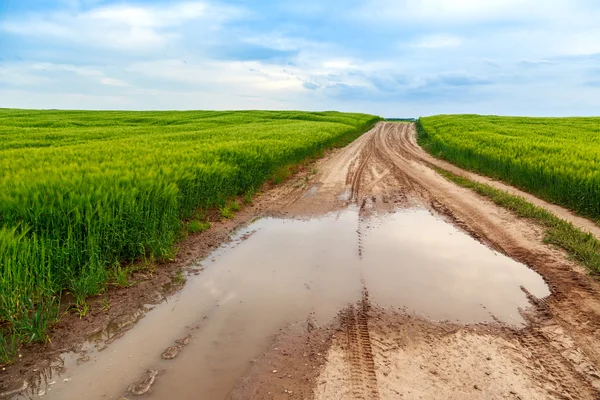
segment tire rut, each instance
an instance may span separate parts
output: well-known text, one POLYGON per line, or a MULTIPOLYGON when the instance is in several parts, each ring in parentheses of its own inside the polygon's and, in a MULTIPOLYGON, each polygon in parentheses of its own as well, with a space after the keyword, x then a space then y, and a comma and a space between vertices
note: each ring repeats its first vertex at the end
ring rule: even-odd
MULTIPOLYGON (((364 172, 370 161, 373 154, 373 141, 370 137, 364 146, 358 157, 357 166, 352 165, 347 174, 346 183, 350 185, 351 195, 350 201, 354 202, 358 202, 361 183, 363 180, 364 172)), ((373 135, 377 135, 381 129, 378 125, 373 135)))
POLYGON ((369 332, 368 321, 368 315, 370 307, 368 298, 368 294, 365 289, 363 293, 363 298, 359 305, 350 307, 342 314, 342 322, 346 336, 346 355, 349 362, 350 370, 349 385, 353 400, 376 400, 380 399, 378 387, 371 341, 369 332))

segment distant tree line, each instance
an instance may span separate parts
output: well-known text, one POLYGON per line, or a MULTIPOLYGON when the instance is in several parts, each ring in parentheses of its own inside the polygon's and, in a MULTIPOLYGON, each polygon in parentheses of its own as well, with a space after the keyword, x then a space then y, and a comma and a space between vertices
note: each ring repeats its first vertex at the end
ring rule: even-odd
POLYGON ((387 118, 384 120, 389 121, 394 121, 411 122, 415 122, 418 120, 415 118, 387 118))

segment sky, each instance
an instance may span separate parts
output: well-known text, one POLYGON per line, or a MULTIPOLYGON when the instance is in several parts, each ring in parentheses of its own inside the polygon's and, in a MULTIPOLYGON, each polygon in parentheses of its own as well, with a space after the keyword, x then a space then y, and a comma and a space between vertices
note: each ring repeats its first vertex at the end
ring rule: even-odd
POLYGON ((0 0, 0 107, 23 108, 161 110, 180 109, 272 109, 333 110, 369 113, 387 117, 412 117, 452 113, 547 116, 600 115, 600 3, 596 0, 197 0, 184 1, 172 0, 0 0))

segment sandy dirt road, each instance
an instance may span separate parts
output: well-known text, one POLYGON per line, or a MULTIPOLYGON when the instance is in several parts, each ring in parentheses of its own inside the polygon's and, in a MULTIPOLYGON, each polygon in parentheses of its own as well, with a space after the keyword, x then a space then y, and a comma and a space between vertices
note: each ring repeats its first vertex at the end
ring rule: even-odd
MULTIPOLYGON (((402 399, 600 399, 600 285, 560 251, 543 243, 543 229, 444 179, 430 168, 432 164, 481 181, 491 182, 432 158, 417 145, 414 124, 381 123, 351 144, 318 161, 315 174, 308 172, 266 192, 228 224, 210 229, 223 237, 224 231, 243 226, 229 247, 219 249, 201 262, 182 291, 143 315, 134 314, 135 324, 126 323, 127 333, 112 333, 92 343, 91 349, 64 356, 58 374, 48 374, 46 387, 20 392, 21 398, 76 399, 170 398, 187 399, 313 399, 317 400, 402 399)), ((535 198, 536 202, 596 234, 597 226, 535 198)), ((192 258, 193 247, 183 252, 192 258)))
MULTIPOLYGON (((600 292, 598 282, 568 260, 562 252, 543 244, 540 228, 496 206, 489 201, 449 182, 428 167, 434 165, 485 183, 522 195, 518 190, 462 170, 433 158, 417 145, 415 126, 410 124, 380 123, 377 127, 319 166, 319 173, 308 190, 283 188, 273 195, 274 211, 296 215, 317 214, 357 204, 364 219, 374 212, 387 212, 404 208, 423 207, 443 217, 486 245, 528 266, 544 278, 553 294, 541 300, 529 295, 532 307, 523 311, 527 325, 516 330, 499 324, 461 325, 427 321, 411 314, 394 313, 372 306, 366 294, 360 302, 341 313, 334 331, 326 360, 311 384, 298 384, 295 389, 309 398, 310 390, 317 400, 421 398, 425 399, 508 398, 532 399, 539 398, 598 399, 600 395, 600 292)), ((285 393, 285 389, 270 379, 259 378, 268 374, 259 362, 232 397, 242 399, 251 389, 253 398, 281 398, 268 393, 285 393)), ((533 198, 536 204, 545 207, 582 228, 598 235, 598 226, 561 208, 533 198)), ((290 358, 278 361, 282 370, 298 370, 297 360, 290 358)), ((272 362, 268 352, 263 357, 267 366, 272 362)))

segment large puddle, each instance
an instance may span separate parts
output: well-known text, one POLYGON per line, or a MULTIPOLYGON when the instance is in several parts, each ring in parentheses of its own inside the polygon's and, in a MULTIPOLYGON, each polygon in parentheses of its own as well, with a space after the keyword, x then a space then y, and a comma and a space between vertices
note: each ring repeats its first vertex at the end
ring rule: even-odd
POLYGON ((305 320, 310 316, 318 323, 326 323, 350 303, 360 300, 364 288, 368 289, 370 301, 380 306, 399 308, 433 319, 472 323, 498 321, 514 325, 525 323, 518 310, 529 305, 521 286, 539 298, 550 294, 541 277, 527 267, 493 251, 425 210, 409 210, 361 220, 356 210, 350 209, 317 219, 303 220, 260 219, 236 234, 234 242, 218 250, 201 263, 205 270, 198 276, 192 276, 182 291, 147 314, 133 329, 102 352, 92 351, 90 360, 75 367, 75 357, 68 358, 64 375, 49 378, 50 385, 43 390, 44 398, 59 399, 80 399, 117 398, 125 393, 128 385, 138 380, 149 369, 160 370, 152 389, 144 397, 152 399, 224 399, 255 358, 265 350, 270 336, 291 323, 305 320), (161 359, 162 351, 192 333, 190 341, 173 360, 161 359))

